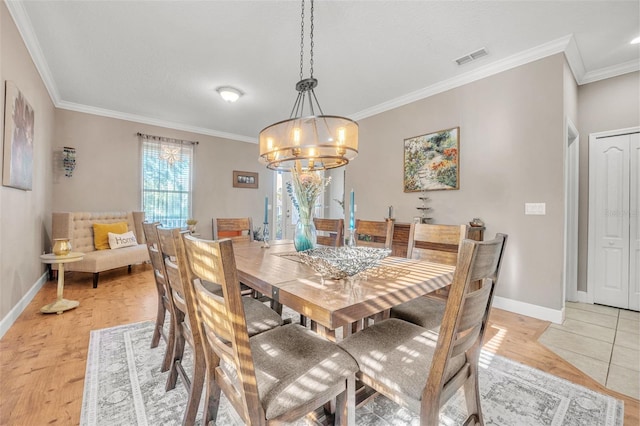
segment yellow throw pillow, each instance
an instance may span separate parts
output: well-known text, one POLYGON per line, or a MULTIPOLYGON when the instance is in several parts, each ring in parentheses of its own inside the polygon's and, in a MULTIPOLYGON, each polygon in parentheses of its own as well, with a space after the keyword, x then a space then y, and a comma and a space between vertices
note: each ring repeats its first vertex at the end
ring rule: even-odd
POLYGON ((119 222, 115 223, 106 224, 102 223, 93 223, 94 237, 94 245, 97 250, 101 250, 110 249, 108 234, 110 232, 116 234, 122 234, 128 232, 128 226, 126 222, 119 222))

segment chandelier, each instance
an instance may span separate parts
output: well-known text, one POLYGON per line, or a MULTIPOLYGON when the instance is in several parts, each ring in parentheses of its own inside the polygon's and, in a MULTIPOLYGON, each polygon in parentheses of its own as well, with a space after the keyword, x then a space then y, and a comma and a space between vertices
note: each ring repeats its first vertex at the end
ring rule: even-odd
POLYGON ((298 170, 322 170, 343 166, 356 157, 358 152, 358 123, 348 118, 324 114, 315 95, 314 89, 319 81, 313 77, 313 33, 314 1, 311 0, 310 19, 310 78, 303 78, 304 32, 304 10, 305 0, 302 0, 300 58, 300 80, 295 86, 298 93, 289 119, 278 122, 263 129, 259 134, 260 162, 272 170, 289 171, 294 168, 298 170), (309 112, 304 112, 307 105, 309 112))

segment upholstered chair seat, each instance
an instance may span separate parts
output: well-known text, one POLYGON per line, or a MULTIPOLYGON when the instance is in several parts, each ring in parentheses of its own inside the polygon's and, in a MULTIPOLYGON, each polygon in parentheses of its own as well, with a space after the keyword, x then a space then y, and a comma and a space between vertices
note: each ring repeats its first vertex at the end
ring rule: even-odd
MULTIPOLYGON (((250 337, 272 329, 279 326, 283 325, 283 319, 278 313, 262 302, 254 298, 244 297, 242 300, 246 316, 247 330, 250 337)), ((222 297, 222 287, 218 284, 212 283, 208 281, 202 281, 203 287, 212 293, 222 297)))
MULTIPOLYGON (((429 375, 432 360, 437 342, 438 336, 432 331, 398 319, 389 319, 376 323, 376 327, 370 327, 355 334, 338 345, 345 349, 356 360, 362 372, 373 379, 393 389, 398 393, 403 395, 403 399, 412 411, 419 413, 421 396, 429 375)), ((445 383, 466 363, 466 356, 464 352, 451 358, 445 376, 445 383)))
POLYGON ((441 324, 446 304, 444 300, 428 297, 419 297, 415 299, 397 306, 391 309, 390 314, 390 318, 397 318, 437 332, 441 324))
MULTIPOLYGON (((333 343, 321 338, 315 333, 297 324, 289 324, 254 336, 249 340, 254 363, 258 392, 267 420, 274 419, 290 411, 319 399, 328 400, 334 395, 340 393, 346 379, 358 371, 358 366, 352 357, 333 343)), ((237 383, 236 371, 227 363, 223 363, 226 373, 237 383)))

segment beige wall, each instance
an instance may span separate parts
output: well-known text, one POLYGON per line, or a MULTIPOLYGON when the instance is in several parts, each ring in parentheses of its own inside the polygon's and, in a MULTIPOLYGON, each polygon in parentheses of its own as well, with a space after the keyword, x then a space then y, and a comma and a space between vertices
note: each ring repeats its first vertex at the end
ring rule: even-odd
POLYGON ((564 57, 561 53, 360 121, 360 155, 348 166, 346 187, 356 190, 357 217, 379 220, 386 216, 388 205, 394 205, 396 220, 406 222, 418 215, 419 193, 403 194, 403 139, 460 125, 460 191, 429 191, 435 223, 466 223, 474 217, 481 217, 487 224, 486 238, 491 238, 498 232, 509 234, 502 278, 496 295, 557 310, 562 308, 563 213, 563 167, 564 121, 563 79, 564 57), (545 202, 547 215, 543 216, 524 216, 524 202, 545 202))
MULTIPOLYGON (((13 81, 25 96, 35 111, 33 174, 33 191, 26 191, 0 186, 0 319, 4 319, 10 311, 40 278, 45 270, 44 265, 40 262, 39 255, 50 246, 50 223, 52 192, 51 188, 52 170, 51 151, 54 128, 54 107, 4 2, 0 2, 0 98, 4 104, 5 80, 13 81)), ((4 120, 4 108, 0 105, 1 116, 4 120)))
POLYGON ((71 178, 65 177, 61 170, 55 173, 53 211, 100 211, 141 209, 140 145, 137 132, 200 142, 195 151, 193 199, 193 215, 199 222, 196 229, 206 238, 212 238, 211 221, 214 216, 224 217, 253 216, 254 228, 262 226, 265 194, 271 196, 273 185, 273 173, 258 163, 258 145, 229 140, 71 111, 58 109, 56 113, 56 128, 55 149, 57 153, 65 146, 76 147, 76 168, 71 178), (232 188, 232 170, 259 172, 259 189, 232 188))
POLYGON ((594 133, 631 127, 640 126, 640 71, 580 86, 578 90, 578 99, 579 119, 577 124, 580 137, 580 179, 579 202, 579 256, 578 289, 582 291, 587 291, 588 214, 588 198, 589 194, 588 181, 589 155, 589 134, 594 133))

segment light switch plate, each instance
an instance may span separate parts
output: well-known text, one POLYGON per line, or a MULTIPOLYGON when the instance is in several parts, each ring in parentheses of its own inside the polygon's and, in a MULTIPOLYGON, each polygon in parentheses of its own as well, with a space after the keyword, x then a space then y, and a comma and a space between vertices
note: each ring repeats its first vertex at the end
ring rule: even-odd
POLYGON ((546 203, 525 203, 525 215, 546 215, 546 203))

